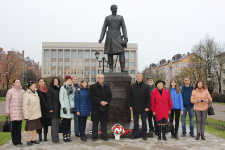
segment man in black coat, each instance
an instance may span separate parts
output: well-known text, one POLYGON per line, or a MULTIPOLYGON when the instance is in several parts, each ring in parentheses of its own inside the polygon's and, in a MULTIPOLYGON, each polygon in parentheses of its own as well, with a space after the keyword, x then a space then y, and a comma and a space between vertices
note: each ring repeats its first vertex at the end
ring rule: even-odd
POLYGON ((141 73, 138 73, 136 76, 136 83, 131 86, 130 97, 130 111, 133 111, 134 125, 133 134, 131 138, 129 139, 133 139, 138 138, 139 134, 139 115, 141 115, 142 123, 142 132, 143 140, 147 140, 146 131, 147 133, 147 126, 146 122, 147 112, 149 111, 150 107, 150 93, 149 86, 143 82, 143 77, 141 73))
POLYGON ((104 76, 103 74, 99 74, 97 77, 97 80, 98 82, 94 84, 90 87, 90 94, 92 101, 92 108, 91 117, 91 121, 93 121, 92 132, 92 141, 97 141, 98 135, 98 125, 100 121, 101 127, 101 138, 106 141, 108 141, 107 134, 107 123, 109 120, 109 106, 112 98, 112 94, 109 86, 105 85, 104 82, 104 76))

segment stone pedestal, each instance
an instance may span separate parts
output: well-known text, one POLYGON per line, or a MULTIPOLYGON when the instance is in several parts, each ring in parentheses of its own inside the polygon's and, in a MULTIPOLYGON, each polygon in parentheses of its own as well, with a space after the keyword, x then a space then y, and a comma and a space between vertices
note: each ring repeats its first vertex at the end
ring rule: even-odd
POLYGON ((130 123, 131 121, 131 113, 129 109, 130 88, 131 84, 131 76, 129 76, 128 72, 125 72, 121 73, 104 73, 104 84, 106 84, 109 86, 110 86, 112 93, 112 99, 109 110, 110 118, 110 122, 115 123, 121 123, 119 124, 126 123, 130 123))

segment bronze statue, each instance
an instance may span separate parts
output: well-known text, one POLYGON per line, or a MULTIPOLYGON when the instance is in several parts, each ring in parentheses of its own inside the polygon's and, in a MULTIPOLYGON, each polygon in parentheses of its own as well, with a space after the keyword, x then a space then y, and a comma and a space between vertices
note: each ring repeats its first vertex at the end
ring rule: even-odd
POLYGON ((112 15, 106 17, 103 25, 102 30, 99 41, 100 44, 104 38, 105 34, 106 32, 107 35, 106 37, 104 49, 104 54, 108 54, 109 72, 113 72, 113 55, 119 55, 120 64, 121 68, 121 72, 127 72, 125 69, 125 62, 124 47, 128 48, 127 47, 127 44, 128 40, 126 26, 124 21, 123 16, 117 15, 117 5, 112 5, 111 7, 112 15), (120 28, 121 26, 122 28, 123 35, 121 35, 120 28), (108 26, 108 29, 107 34, 106 31, 106 29, 108 26))

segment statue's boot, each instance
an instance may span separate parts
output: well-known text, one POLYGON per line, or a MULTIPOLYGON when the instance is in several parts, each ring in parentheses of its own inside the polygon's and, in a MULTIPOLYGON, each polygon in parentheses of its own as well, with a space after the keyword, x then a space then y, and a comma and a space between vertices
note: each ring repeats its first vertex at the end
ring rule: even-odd
POLYGON ((120 52, 119 58, 120 60, 121 72, 127 72, 129 71, 125 70, 125 56, 123 51, 121 54, 120 52))
POLYGON ((113 72, 113 55, 108 55, 108 60, 109 68, 109 72, 113 72))

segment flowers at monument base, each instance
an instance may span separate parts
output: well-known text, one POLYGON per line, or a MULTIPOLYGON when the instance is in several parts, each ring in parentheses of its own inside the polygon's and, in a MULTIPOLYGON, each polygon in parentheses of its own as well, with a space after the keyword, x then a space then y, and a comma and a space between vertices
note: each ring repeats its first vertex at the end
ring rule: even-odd
MULTIPOLYGON (((116 125, 113 125, 111 129, 114 133, 115 134, 124 135, 126 133, 124 128, 123 127, 123 126, 118 123, 114 124, 116 125)), ((128 132, 127 131, 127 133, 128 133, 128 132)))

